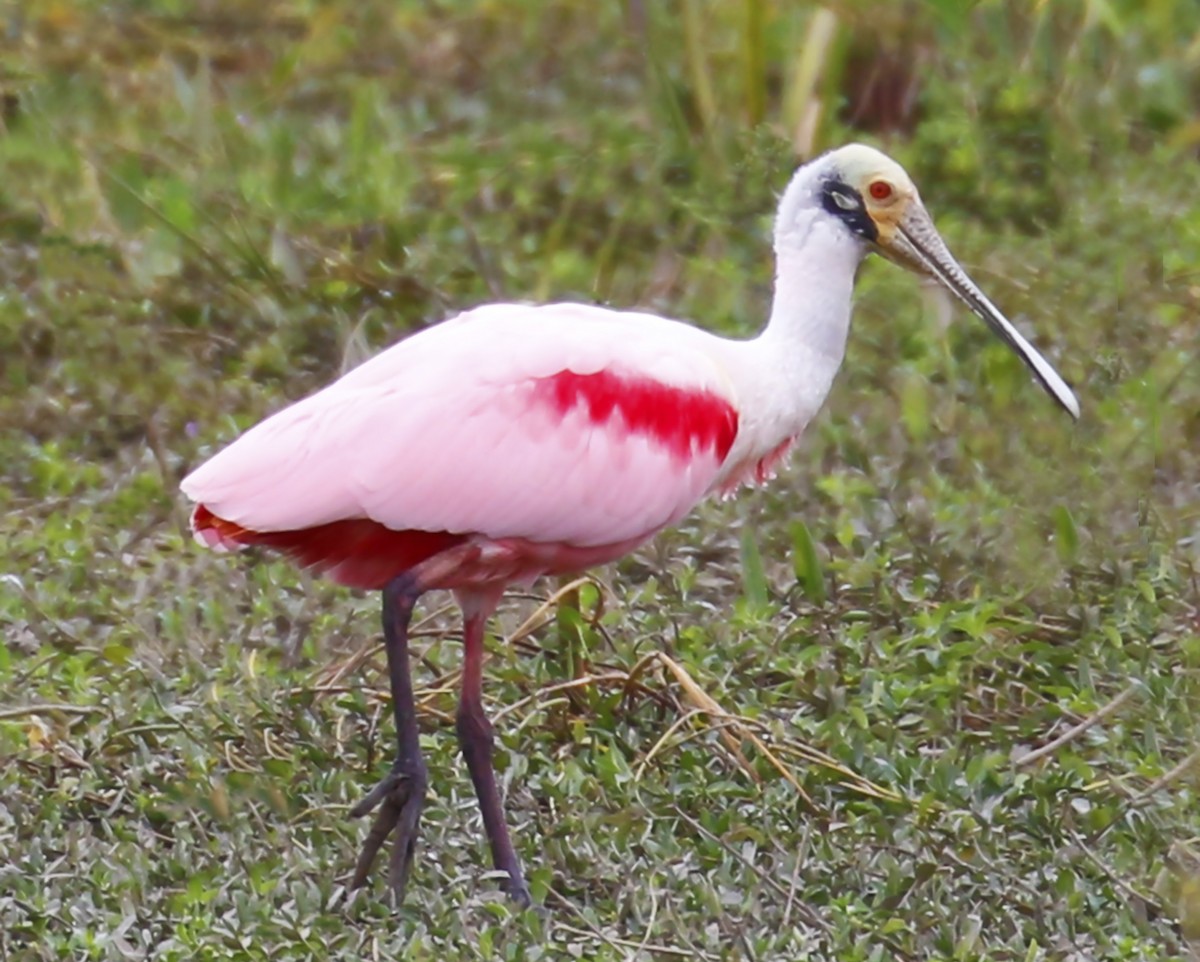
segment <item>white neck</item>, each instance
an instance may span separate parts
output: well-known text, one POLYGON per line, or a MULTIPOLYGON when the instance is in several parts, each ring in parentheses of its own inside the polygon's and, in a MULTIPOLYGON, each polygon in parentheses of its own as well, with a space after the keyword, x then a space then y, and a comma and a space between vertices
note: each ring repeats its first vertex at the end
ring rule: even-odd
POLYGON ((850 318, 852 290, 856 271, 868 248, 814 203, 789 204, 796 189, 806 186, 792 182, 781 206, 781 214, 791 206, 788 219, 777 226, 775 241, 776 273, 774 297, 768 325, 758 337, 741 343, 739 397, 741 421, 738 440, 727 462, 729 466, 763 457, 784 442, 799 435, 824 402, 844 356, 850 318))
POLYGON ((760 365, 774 375, 776 396, 773 413, 782 423, 779 430, 800 430, 819 409, 842 362, 848 334, 855 274, 867 250, 866 245, 816 205, 809 186, 796 181, 788 188, 780 212, 790 209, 788 218, 777 225, 775 238, 776 274, 774 298, 768 324, 756 341, 760 365), (796 191, 808 191, 796 199, 796 191))
POLYGON ((803 355, 821 355, 837 367, 843 359, 848 332, 853 286, 857 269, 866 253, 865 245, 815 208, 790 231, 776 233, 776 272, 774 297, 768 325, 759 337, 779 350, 796 349, 803 355))

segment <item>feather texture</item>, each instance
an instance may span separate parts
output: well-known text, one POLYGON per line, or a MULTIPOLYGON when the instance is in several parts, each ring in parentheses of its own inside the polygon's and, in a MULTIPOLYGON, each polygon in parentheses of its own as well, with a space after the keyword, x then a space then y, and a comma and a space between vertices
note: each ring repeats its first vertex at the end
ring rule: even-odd
POLYGON ((543 309, 500 305, 476 310, 402 341, 328 387, 261 422, 187 477, 182 490, 199 504, 192 523, 200 540, 219 546, 258 544, 273 547, 348 584, 369 587, 466 538, 588 548, 635 544, 680 519, 711 489, 738 435, 738 415, 727 374, 692 328, 662 319, 566 305, 543 309))

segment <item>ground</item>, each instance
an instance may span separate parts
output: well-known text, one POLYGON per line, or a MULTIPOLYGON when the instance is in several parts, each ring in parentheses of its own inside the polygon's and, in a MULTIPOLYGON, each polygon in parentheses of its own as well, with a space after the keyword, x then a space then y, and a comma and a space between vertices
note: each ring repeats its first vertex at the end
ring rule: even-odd
POLYGON ((0 2, 0 626, 0 957, 16 959, 1015 959, 1180 959, 1200 932, 1200 817, 1194 713, 1200 657, 1200 377, 1195 356, 1200 290, 1200 8, 1189 2, 839 3, 820 9, 771 0, 603 5, 554 0, 185 2, 0 2), (385 769, 392 741, 375 598, 336 588, 267 556, 207 554, 189 539, 179 478, 238 431, 416 328, 488 299, 566 299, 654 309, 735 336, 761 325, 769 300, 772 205, 798 158, 854 138, 879 144, 907 165, 950 245, 989 294, 1076 386, 1084 417, 1072 424, 979 322, 883 261, 863 267, 848 360, 824 411, 772 486, 703 509, 632 557, 580 584, 546 583, 508 601, 490 636, 486 683, 510 820, 541 912, 520 912, 500 898, 452 731, 459 630, 445 599, 430 598, 418 621, 416 673, 431 785, 417 867, 403 907, 387 905, 383 877, 351 899, 344 888, 365 828, 346 812, 385 769))

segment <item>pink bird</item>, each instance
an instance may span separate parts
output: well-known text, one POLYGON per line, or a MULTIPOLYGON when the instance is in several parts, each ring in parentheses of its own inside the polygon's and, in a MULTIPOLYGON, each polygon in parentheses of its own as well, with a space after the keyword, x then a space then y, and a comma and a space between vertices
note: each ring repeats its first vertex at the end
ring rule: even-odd
POLYGON ((947 251, 905 170, 875 149, 852 144, 822 156, 797 170, 779 204, 774 236, 777 271, 770 321, 756 338, 723 339, 676 320, 574 304, 543 306, 496 304, 471 310, 398 343, 324 389, 264 420, 187 476, 181 488, 196 503, 190 524, 199 542, 221 550, 257 545, 273 548, 347 586, 383 591, 383 626, 399 749, 390 771, 351 812, 358 817, 380 808, 357 863, 351 886, 362 886, 380 846, 395 831, 389 879, 398 899, 409 875, 428 778, 419 746, 406 634, 416 601, 430 590, 452 590, 463 612, 464 673, 456 727, 495 862, 513 899, 528 905, 530 894, 507 828, 492 766, 493 733, 481 701, 484 623, 507 587, 614 561, 684 517, 704 497, 766 479, 821 406, 844 357, 856 269, 872 250, 937 280, 958 296, 1022 357, 1045 389, 1076 418, 1079 404, 1063 380, 986 298, 947 251))

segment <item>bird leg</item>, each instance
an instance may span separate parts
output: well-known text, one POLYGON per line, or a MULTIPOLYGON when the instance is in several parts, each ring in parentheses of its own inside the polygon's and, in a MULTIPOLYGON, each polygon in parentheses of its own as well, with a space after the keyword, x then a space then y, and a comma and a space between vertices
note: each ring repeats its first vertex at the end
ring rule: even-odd
POLYGON ((415 603, 423 590, 420 579, 408 572, 393 579, 383 590, 383 626, 398 747, 397 754, 389 772, 350 813, 352 817, 360 817, 380 808, 358 859, 350 889, 364 885, 376 855, 394 828, 396 837, 390 861, 389 879, 397 904, 402 897, 411 866, 427 784, 427 770, 421 754, 408 654, 408 628, 415 603))
POLYGON ((438 587, 457 571, 478 561, 482 550, 478 544, 467 542, 433 556, 394 578, 384 587, 382 620, 397 739, 397 755, 388 774, 350 811, 351 817, 361 817, 380 809, 363 845, 350 886, 351 891, 364 885, 376 855, 393 830, 397 831, 389 866, 389 881, 397 904, 401 900, 411 866, 428 779, 426 766, 421 754, 408 652, 408 628, 416 602, 427 589, 438 587))
POLYGON ((483 634, 488 612, 464 610, 464 662, 462 686, 456 721, 459 744, 474 785, 495 867, 509 875, 505 889, 513 900, 526 907, 531 904, 530 893, 508 831, 492 764, 493 746, 493 730, 482 703, 483 634))

